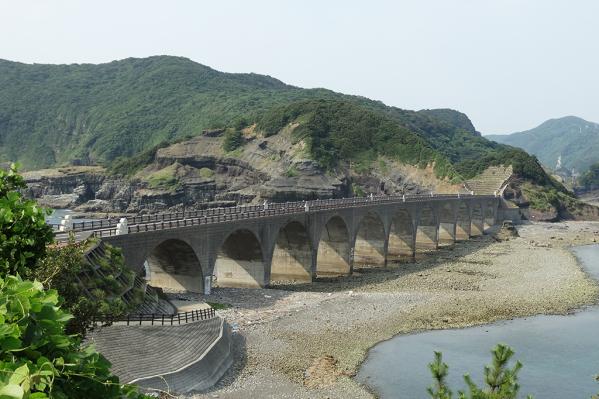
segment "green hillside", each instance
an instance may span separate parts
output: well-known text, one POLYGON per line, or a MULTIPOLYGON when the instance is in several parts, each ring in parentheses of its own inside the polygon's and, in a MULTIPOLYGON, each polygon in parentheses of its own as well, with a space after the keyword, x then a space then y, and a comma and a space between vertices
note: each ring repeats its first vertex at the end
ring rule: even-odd
POLYGON ((556 167, 559 158, 561 155, 561 166, 569 170, 574 169, 579 172, 586 171, 592 163, 599 161, 599 124, 593 123, 574 116, 569 116, 562 118, 549 120, 534 129, 508 135, 490 135, 485 137, 494 141, 522 148, 528 152, 537 156, 541 162, 552 169, 556 167))
POLYGON ((237 126, 256 122, 271 134, 285 124, 301 116, 311 122, 301 129, 309 138, 311 155, 328 168, 334 162, 352 160, 365 167, 379 155, 389 155, 401 161, 420 165, 434 161, 438 175, 458 179, 472 177, 490 165, 513 164, 516 172, 544 185, 548 180, 537 161, 522 151, 488 141, 477 132, 466 115, 450 109, 413 111, 403 110, 361 97, 349 96, 323 89, 303 89, 287 85, 271 77, 254 74, 222 73, 184 58, 165 56, 158 56, 141 59, 127 59, 99 65, 32 65, 0 60, 0 157, 0 161, 19 161, 28 169, 58 165, 75 161, 87 164, 112 164, 115 159, 141 154, 150 159, 156 146, 200 134, 203 129, 237 126))

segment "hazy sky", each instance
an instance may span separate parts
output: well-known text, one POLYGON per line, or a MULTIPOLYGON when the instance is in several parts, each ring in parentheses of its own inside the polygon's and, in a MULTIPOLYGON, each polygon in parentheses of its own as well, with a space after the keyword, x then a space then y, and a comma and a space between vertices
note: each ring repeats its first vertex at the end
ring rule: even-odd
POLYGON ((381 100, 387 104, 410 109, 449 107, 465 112, 482 133, 507 133, 531 128, 550 118, 572 115, 599 122, 599 0, 500 0, 328 1, 323 0, 269 1, 200 1, 124 1, 0 0, 0 58, 30 63, 99 63, 118 59, 163 54, 184 56, 222 71, 267 74, 301 87, 322 87, 381 100))

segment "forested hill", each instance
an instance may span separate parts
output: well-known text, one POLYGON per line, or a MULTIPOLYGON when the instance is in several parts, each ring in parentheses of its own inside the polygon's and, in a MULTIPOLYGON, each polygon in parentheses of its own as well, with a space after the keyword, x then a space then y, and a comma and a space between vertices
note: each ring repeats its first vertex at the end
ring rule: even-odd
POLYGON ((120 157, 128 157, 154 147, 158 144, 201 134, 202 130, 258 122, 265 124, 270 117, 272 126, 302 115, 310 120, 315 140, 326 146, 353 148, 350 152, 339 150, 337 161, 342 161, 345 155, 371 161, 382 152, 401 161, 413 163, 435 162, 439 175, 459 178, 472 176, 492 164, 513 164, 516 171, 541 183, 547 179, 537 162, 522 151, 488 141, 478 134, 467 116, 452 110, 407 111, 361 97, 349 96, 323 89, 303 89, 287 85, 273 78, 264 75, 223 73, 184 58, 165 56, 158 56, 140 59, 129 59, 96 65, 32 65, 0 60, 0 161, 20 161, 25 168, 31 169, 77 161, 87 164, 106 164, 120 157), (364 120, 373 121, 375 128, 368 128, 368 143, 376 143, 375 150, 358 145, 360 135, 355 126, 366 126, 364 120))
POLYGON ((599 162, 599 125, 574 116, 569 116, 561 118, 548 120, 532 130, 506 135, 491 135, 486 137, 497 142, 511 145, 522 148, 532 154, 536 155, 542 163, 551 168, 555 168, 559 157, 561 157, 561 166, 569 170, 575 169, 579 172, 586 171, 592 163, 599 162))

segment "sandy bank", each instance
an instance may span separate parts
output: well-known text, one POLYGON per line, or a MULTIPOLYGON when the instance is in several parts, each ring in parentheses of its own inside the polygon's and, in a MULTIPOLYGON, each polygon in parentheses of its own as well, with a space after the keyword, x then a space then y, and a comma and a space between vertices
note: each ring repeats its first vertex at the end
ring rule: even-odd
POLYGON ((599 288, 580 268, 568 247, 599 241, 599 222, 568 222, 556 224, 539 224, 519 226, 520 237, 500 243, 487 236, 441 250, 412 264, 393 265, 385 269, 368 269, 341 280, 316 282, 311 285, 279 287, 283 289, 240 290, 236 289, 217 289, 209 301, 233 304, 230 309, 221 312, 229 322, 238 326, 239 331, 235 338, 237 353, 236 365, 214 390, 194 398, 366 398, 372 395, 351 379, 370 347, 397 334, 427 329, 453 328, 542 313, 565 313, 598 300, 599 288))

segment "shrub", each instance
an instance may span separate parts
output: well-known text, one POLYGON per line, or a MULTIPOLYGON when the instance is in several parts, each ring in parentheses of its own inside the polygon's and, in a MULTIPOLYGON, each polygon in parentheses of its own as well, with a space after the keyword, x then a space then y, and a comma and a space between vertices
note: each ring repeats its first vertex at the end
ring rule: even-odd
POLYGON ((73 317, 60 308, 58 295, 55 290, 44 290, 42 284, 36 281, 23 281, 19 276, 7 276, 0 279, 0 349, 0 396, 4 398, 47 398, 68 399, 143 398, 134 387, 120 384, 118 378, 110 373, 110 363, 90 346, 83 347, 79 338, 65 334, 65 325, 73 317))
POLYGON ((243 139, 242 134, 240 130, 233 129, 229 129, 224 133, 223 148, 226 152, 230 152, 240 147, 243 143, 243 139))
POLYGON ((8 274, 25 274, 34 266, 38 259, 44 256, 46 252, 46 246, 53 241, 53 233, 51 227, 47 225, 45 219, 51 212, 38 206, 34 201, 24 199, 20 191, 26 187, 23 179, 17 172, 17 166, 13 164, 8 171, 0 169, 0 276, 8 274))
MULTIPOLYGON (((476 385, 467 373, 464 378, 469 390, 468 394, 462 391, 458 391, 459 399, 516 399, 520 387, 518 383, 518 373, 523 365, 518 360, 512 368, 508 368, 508 363, 514 354, 513 350, 509 346, 498 344, 492 351, 492 365, 484 367, 484 371, 486 387, 483 390, 476 385)), ((442 354, 439 352, 435 352, 435 358, 433 362, 429 364, 429 368, 433 376, 435 382, 433 386, 429 387, 427 391, 432 399, 451 399, 453 395, 452 391, 447 385, 445 380, 448 374, 449 366, 442 361, 442 354)), ((526 398, 533 399, 530 395, 526 398)))
POLYGON ((133 283, 133 276, 125 264, 122 254, 119 250, 105 243, 104 249, 105 257, 100 260, 101 268, 105 278, 95 273, 92 265, 87 262, 84 257, 86 248, 90 246, 90 242, 82 242, 76 243, 72 241, 67 245, 48 249, 46 257, 40 259, 35 269, 27 276, 42 282, 45 287, 58 290, 63 301, 61 306, 75 316, 67 322, 66 327, 68 333, 84 335, 95 317, 99 316, 120 317, 143 301, 143 297, 135 297, 128 306, 121 300, 120 295, 133 283), (124 276, 119 280, 114 276, 124 276))

